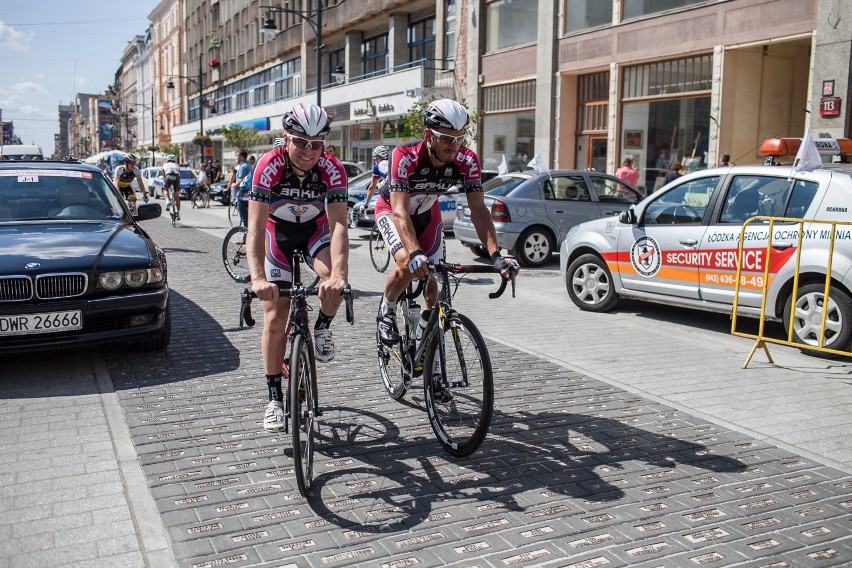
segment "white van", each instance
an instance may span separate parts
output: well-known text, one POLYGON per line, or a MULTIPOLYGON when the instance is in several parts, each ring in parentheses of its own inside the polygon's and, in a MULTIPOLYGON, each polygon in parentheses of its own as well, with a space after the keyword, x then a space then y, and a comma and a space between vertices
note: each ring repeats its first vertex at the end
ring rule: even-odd
POLYGON ((0 148, 0 155, 4 156, 13 161, 28 160, 44 160, 42 149, 39 145, 2 145, 0 148))

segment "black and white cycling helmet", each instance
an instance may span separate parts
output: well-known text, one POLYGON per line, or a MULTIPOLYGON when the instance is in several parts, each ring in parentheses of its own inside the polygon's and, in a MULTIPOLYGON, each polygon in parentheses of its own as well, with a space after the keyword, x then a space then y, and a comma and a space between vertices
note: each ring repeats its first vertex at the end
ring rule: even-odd
POLYGON ((136 157, 134 154, 130 153, 124 153, 122 157, 124 161, 135 162, 137 161, 136 157))
POLYGON ((282 124, 285 131, 304 134, 310 136, 319 136, 326 135, 330 129, 331 120, 325 110, 311 103, 302 103, 285 112, 282 118, 282 124))
POLYGON ((388 160, 390 152, 388 146, 378 146, 372 151, 372 155, 373 159, 378 158, 381 160, 388 160))
POLYGON ((430 128, 443 128, 457 130, 462 130, 469 124, 469 115, 463 106, 457 102, 450 99, 442 99, 431 102, 423 112, 423 118, 424 126, 430 128))

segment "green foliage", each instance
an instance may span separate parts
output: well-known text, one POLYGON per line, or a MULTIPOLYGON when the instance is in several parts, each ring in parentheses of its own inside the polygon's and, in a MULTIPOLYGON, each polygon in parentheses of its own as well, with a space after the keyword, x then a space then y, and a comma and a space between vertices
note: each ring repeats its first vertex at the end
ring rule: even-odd
MULTIPOLYGON (((434 101, 438 99, 433 93, 428 100, 414 103, 409 109, 405 119, 406 124, 412 136, 418 138, 422 136, 424 130, 423 119, 423 111, 434 101)), ((467 134, 465 140, 465 145, 469 144, 476 139, 476 134, 478 126, 482 119, 481 113, 475 112, 471 112, 465 99, 458 102, 468 111, 470 119, 470 123, 467 129, 467 134)))
POLYGON ((241 150, 250 151, 252 147, 256 146, 260 140, 260 135, 257 130, 243 128, 239 125, 221 127, 221 133, 230 147, 234 148, 238 151, 241 150))
POLYGON ((177 156, 181 155, 181 145, 177 144, 166 144, 159 148, 160 152, 167 155, 170 154, 177 156))

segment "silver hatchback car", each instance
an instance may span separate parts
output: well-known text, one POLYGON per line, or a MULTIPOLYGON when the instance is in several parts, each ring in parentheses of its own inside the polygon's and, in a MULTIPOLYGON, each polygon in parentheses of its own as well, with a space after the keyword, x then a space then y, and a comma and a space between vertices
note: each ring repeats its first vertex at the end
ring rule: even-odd
MULTIPOLYGON (((590 220, 617 214, 644 197, 635 189, 621 180, 604 173, 578 170, 554 170, 546 173, 539 173, 532 171, 503 174, 483 184, 486 204, 490 211, 496 229, 498 243, 501 249, 506 249, 525 267, 539 267, 547 263, 569 230, 577 224, 590 220)), ((457 239, 479 256, 487 256, 472 223, 466 197, 459 197, 454 224, 454 232, 457 239)))

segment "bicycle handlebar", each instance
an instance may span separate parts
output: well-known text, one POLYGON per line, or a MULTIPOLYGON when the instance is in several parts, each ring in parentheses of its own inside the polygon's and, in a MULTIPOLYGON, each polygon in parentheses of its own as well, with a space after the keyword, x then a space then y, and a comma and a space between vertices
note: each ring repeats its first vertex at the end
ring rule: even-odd
MULTIPOLYGON (((243 329, 244 323, 250 327, 254 326, 256 322, 251 313, 251 303, 252 299, 257 297, 255 293, 248 288, 244 288, 241 293, 241 302, 239 323, 240 329, 243 329)), ((298 287, 278 286, 279 296, 292 298, 299 296, 314 296, 318 295, 318 288, 312 288, 308 289, 303 286, 298 287)), ((346 317, 347 322, 351 325, 354 324, 354 308, 353 293, 350 285, 347 283, 344 288, 342 293, 344 297, 346 317)))
MULTIPOLYGON (((434 271, 450 273, 475 273, 490 274, 497 273, 493 266, 481 264, 467 265, 442 261, 434 262, 429 260, 428 265, 434 271)), ((512 289, 512 297, 515 298, 515 277, 518 270, 509 266, 510 279, 502 279, 501 283, 497 291, 489 293, 489 299, 497 299, 504 293, 508 283, 511 279, 512 289)), ((409 299, 419 297, 422 292, 425 285, 426 279, 419 281, 415 290, 410 294, 405 294, 405 297, 409 299)))

